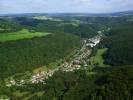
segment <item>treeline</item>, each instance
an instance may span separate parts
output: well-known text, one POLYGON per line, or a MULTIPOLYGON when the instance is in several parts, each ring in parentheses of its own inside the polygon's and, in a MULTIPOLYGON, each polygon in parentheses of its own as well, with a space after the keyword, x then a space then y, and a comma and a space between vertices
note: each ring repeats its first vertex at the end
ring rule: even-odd
POLYGON ((119 68, 115 68, 110 72, 104 75, 103 75, 95 81, 96 87, 93 91, 89 94, 88 99, 84 99, 87 100, 115 100, 132 100, 133 98, 133 79, 132 81, 133 77, 133 65, 129 65, 131 66, 124 66, 120 67, 116 66, 119 68))
POLYGON ((1 23, 1 25, 3 25, 12 24, 13 27, 10 26, 10 28, 17 31, 18 29, 23 28, 28 28, 30 30, 41 31, 54 32, 58 32, 69 33, 74 34, 80 36, 84 38, 89 38, 94 36, 97 35, 97 31, 103 30, 107 30, 105 29, 114 27, 113 28, 117 27, 122 24, 126 22, 131 17, 120 17, 116 18, 108 17, 71 17, 65 18, 60 16, 59 18, 64 20, 60 21, 50 20, 42 20, 34 19, 31 17, 15 17, 8 19, 10 18, 1 19, 5 23, 1 23))
POLYGON ((14 32, 18 31, 22 29, 21 25, 20 25, 12 20, 11 20, 7 18, 0 18, 0 35, 2 32, 2 34, 10 32, 14 32))
POLYGON ((80 38, 76 36, 69 34, 60 33, 54 34, 54 33, 50 35, 45 37, 29 39, 25 39, 16 41, 2 42, 0 44, 0 79, 7 77, 14 74, 24 72, 29 70, 30 71, 34 69, 45 65, 47 66, 51 63, 63 58, 69 54, 74 50, 80 46, 80 38))
POLYGON ((133 24, 132 22, 128 22, 128 23, 123 24, 116 28, 114 28, 110 31, 107 33, 105 38, 102 42, 102 43, 104 46, 105 47, 109 48, 107 52, 106 52, 104 56, 105 62, 106 63, 113 65, 126 65, 133 64, 133 57, 132 53, 133 49, 133 24))
POLYGON ((13 20, 21 25, 26 28, 32 29, 36 31, 40 31, 55 32, 59 33, 61 32, 65 33, 69 33, 80 36, 86 38, 92 37, 96 35, 97 35, 97 31, 98 31, 100 26, 101 29, 101 27, 105 27, 99 24, 98 25, 94 24, 95 25, 91 24, 82 23, 78 23, 71 21, 70 22, 71 17, 70 19, 66 21, 67 20, 62 21, 58 21, 46 20, 39 20, 30 18, 22 17, 16 17, 18 18, 13 18, 13 20), (73 23, 76 24, 78 25, 73 25, 73 23))

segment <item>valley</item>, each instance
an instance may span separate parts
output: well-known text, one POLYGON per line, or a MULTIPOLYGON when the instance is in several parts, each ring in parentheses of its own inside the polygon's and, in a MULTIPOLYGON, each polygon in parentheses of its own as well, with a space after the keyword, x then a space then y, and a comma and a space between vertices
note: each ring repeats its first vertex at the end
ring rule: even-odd
MULTIPOLYGON (((36 84, 41 83, 46 84, 45 80, 46 80, 50 77, 52 77, 54 73, 60 70, 60 71, 67 72, 73 72, 73 71, 82 69, 82 67, 86 67, 92 62, 96 60, 91 61, 91 60, 89 62, 89 58, 91 54, 92 48, 91 50, 92 46, 91 44, 93 44, 91 43, 96 44, 92 47, 96 46, 100 41, 102 37, 102 35, 97 35, 99 36, 96 36, 90 39, 85 39, 80 42, 82 42, 82 46, 78 49, 74 51, 76 52, 72 55, 71 54, 71 58, 69 58, 69 61, 64 60, 63 63, 60 64, 60 66, 58 66, 54 69, 49 69, 42 71, 42 69, 35 73, 28 73, 30 74, 27 74, 31 76, 26 76, 25 73, 23 75, 25 76, 18 76, 20 77, 15 79, 12 77, 10 77, 5 80, 5 86, 9 87, 16 86, 22 86, 28 84, 36 84), (99 42, 97 42, 98 40, 99 42), (87 41, 88 40, 90 41, 87 41)), ((100 62, 103 63, 103 62, 104 61, 100 62)), ((92 59, 94 58, 90 58, 92 59)))
POLYGON ((100 17, 97 16, 93 17, 87 16, 65 15, 61 15, 55 14, 54 16, 50 15, 44 15, 20 16, 0 17, 0 83, 0 100, 6 99, 9 100, 114 100, 111 98, 120 98, 117 100, 127 100, 124 98, 130 98, 133 94, 129 91, 132 91, 132 63, 132 48, 133 42, 132 43, 133 33, 133 22, 131 21, 132 17, 131 16, 105 17, 106 16, 100 17), (120 96, 115 97, 114 93, 115 94, 120 96), (131 85, 127 84, 131 82, 131 85))

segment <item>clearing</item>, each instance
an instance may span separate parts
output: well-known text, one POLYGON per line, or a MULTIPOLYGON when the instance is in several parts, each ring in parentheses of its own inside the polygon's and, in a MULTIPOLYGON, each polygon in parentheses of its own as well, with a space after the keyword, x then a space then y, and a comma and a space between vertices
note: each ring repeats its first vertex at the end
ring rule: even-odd
POLYGON ((102 48, 104 49, 98 49, 98 50, 95 56, 91 57, 91 59, 90 59, 92 64, 95 65, 93 64, 98 64, 98 66, 104 67, 109 65, 104 64, 104 60, 102 56, 108 49, 106 48, 102 48))
POLYGON ((33 19, 42 20, 47 20, 60 22, 62 21, 64 21, 58 18, 54 18, 46 16, 36 16, 34 17, 33 18, 33 19))
POLYGON ((0 34, 0 42, 2 42, 14 40, 18 40, 28 38, 28 39, 31 38, 36 37, 40 37, 45 36, 50 34, 51 33, 43 32, 33 32, 26 29, 23 29, 23 30, 16 32, 6 33, 0 34))

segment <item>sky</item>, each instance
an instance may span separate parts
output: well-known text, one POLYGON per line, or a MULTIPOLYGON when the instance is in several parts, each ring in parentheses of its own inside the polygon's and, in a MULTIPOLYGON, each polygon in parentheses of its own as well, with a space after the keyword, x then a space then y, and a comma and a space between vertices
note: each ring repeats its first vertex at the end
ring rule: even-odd
POLYGON ((0 14, 4 14, 19 13, 104 13, 117 12, 122 11, 133 10, 133 0, 0 0, 0 14))

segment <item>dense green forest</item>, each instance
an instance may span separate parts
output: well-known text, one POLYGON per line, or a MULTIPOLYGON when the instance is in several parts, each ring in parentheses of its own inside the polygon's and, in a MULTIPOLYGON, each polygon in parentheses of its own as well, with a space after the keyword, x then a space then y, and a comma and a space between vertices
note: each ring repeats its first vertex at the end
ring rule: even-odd
POLYGON ((51 35, 39 38, 27 39, 20 40, 16 41, 8 42, 4 42, 0 43, 0 70, 1 74, 0 78, 8 77, 10 75, 14 75, 12 74, 24 72, 28 70, 34 69, 48 64, 56 61, 63 58, 70 53, 73 52, 74 49, 80 46, 80 38, 77 37, 69 34, 57 33, 59 34, 51 34, 51 35))
MULTIPOLYGON (((16 33, 23 29, 30 30, 28 31, 33 33, 40 32, 45 32, 52 33, 44 37, 36 37, 28 39, 21 39, 13 41, 0 42, 0 97, 10 98, 12 100, 133 100, 133 53, 132 55, 133 47, 133 21, 129 21, 133 16, 111 17, 88 17, 86 16, 68 17, 59 16, 55 18, 61 20, 44 19, 46 20, 32 17, 12 17, 10 18, 6 17, 0 18, 0 34, 7 34, 14 32, 16 33), (67 72, 60 70, 56 71, 52 76, 45 80, 45 84, 41 83, 35 84, 30 83, 30 82, 20 86, 14 85, 8 88, 5 84, 9 77, 13 78, 15 77, 18 82, 20 77, 29 77, 26 73, 32 74, 33 70, 40 67, 45 66, 50 69, 58 66, 54 66, 54 64, 62 59, 63 61, 67 61, 67 55, 71 61, 71 56, 68 55, 72 53, 76 50, 81 50, 79 49, 82 45, 81 40, 86 38, 90 38, 96 35, 98 35, 98 31, 101 31, 102 37, 100 44, 93 48, 90 56, 82 61, 88 60, 89 65, 85 66, 87 67, 81 65, 81 69, 73 71, 67 72), (94 60, 95 64, 91 64, 91 59, 94 60)), ((59 64, 63 63, 62 60, 59 64)))
POLYGON ((21 25, 18 24, 12 20, 10 20, 7 18, 0 18, 0 35, 2 33, 13 32, 17 31, 21 29, 22 29, 21 25))
POLYGON ((103 43, 104 46, 108 48, 109 48, 105 55, 104 54, 105 62, 112 65, 126 65, 133 64, 133 57, 132 52, 133 50, 132 46, 133 48, 133 24, 132 22, 128 22, 128 23, 123 24, 116 28, 114 28, 107 33, 106 32, 106 36, 102 43, 103 43))
MULTIPOLYGON (((114 66, 117 67, 111 70, 113 71, 106 73, 108 74, 103 75, 100 77, 95 81, 96 87, 90 94, 88 97, 88 99, 93 100, 132 100, 133 98, 133 79, 132 81, 133 77, 133 65, 129 65, 131 66, 120 66, 122 67, 114 66)), ((87 100, 86 98, 85 100, 87 100)))
POLYGON ((98 30, 100 29, 98 28, 103 28, 103 30, 105 26, 99 25, 99 27, 95 26, 97 25, 92 25, 88 23, 89 24, 84 23, 80 23, 74 22, 70 20, 66 19, 68 20, 59 21, 47 20, 42 20, 29 18, 21 17, 17 17, 19 18, 14 18, 13 20, 23 26, 27 28, 28 27, 29 29, 33 29, 37 31, 41 31, 54 32, 58 32, 69 33, 77 35, 83 37, 92 37, 96 35, 98 30))

